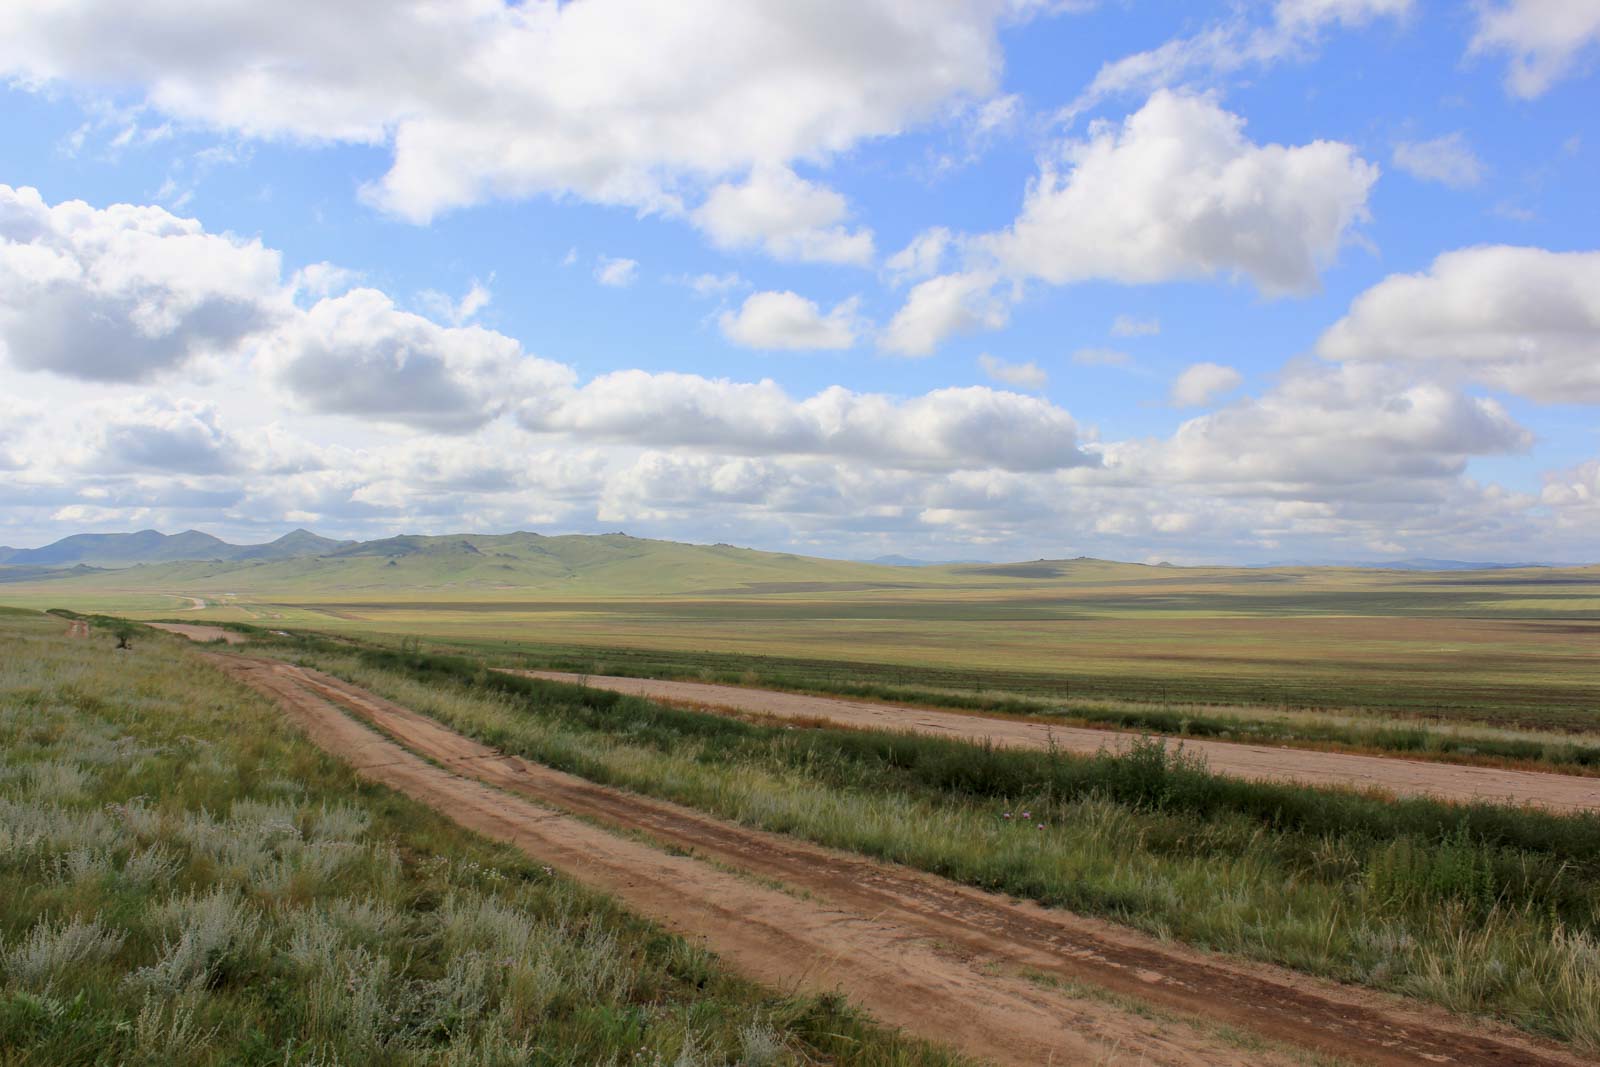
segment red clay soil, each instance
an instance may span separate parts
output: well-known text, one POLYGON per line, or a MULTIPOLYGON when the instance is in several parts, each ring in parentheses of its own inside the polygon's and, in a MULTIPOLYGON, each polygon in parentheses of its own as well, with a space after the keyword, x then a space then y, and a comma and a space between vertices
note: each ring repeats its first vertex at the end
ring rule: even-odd
POLYGON ((1291 1047, 1387 1066, 1428 1062, 1505 1067, 1580 1063, 1562 1050, 1500 1028, 1471 1026, 1441 1011, 1265 966, 1211 957, 1100 922, 960 886, 931 875, 723 821, 688 808, 607 787, 496 751, 452 732, 440 723, 320 672, 232 655, 208 654, 207 658, 236 679, 275 699, 320 747, 354 765, 360 774, 430 805, 470 829, 512 844, 681 934, 702 939, 733 968, 778 990, 843 991, 883 1022, 1006 1064, 1075 1063, 1243 1064, 1295 1062, 1291 1047), (1241 1048, 1221 1027, 1254 1033, 1274 1044, 1241 1048))
MULTIPOLYGON (((1183 739, 1184 752, 1202 755, 1211 771, 1240 778, 1380 790, 1398 796, 1425 795, 1454 802, 1484 801, 1536 805, 1563 812, 1600 810, 1600 778, 1441 763, 1200 739, 1183 739)), ((712 684, 538 671, 511 673, 596 687, 699 708, 888 731, 901 731, 979 742, 988 741, 999 747, 1048 748, 1052 743, 1062 751, 1091 754, 1103 748, 1116 750, 1129 744, 1136 734, 911 707, 712 684)))

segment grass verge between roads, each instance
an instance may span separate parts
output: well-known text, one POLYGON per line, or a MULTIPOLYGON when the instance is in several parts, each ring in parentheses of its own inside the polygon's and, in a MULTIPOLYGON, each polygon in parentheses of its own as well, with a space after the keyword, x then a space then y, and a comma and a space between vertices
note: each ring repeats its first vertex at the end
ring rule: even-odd
POLYGON ((140 635, 133 652, 114 652, 107 633, 70 640, 54 618, 0 612, 0 951, 0 1064, 625 1064, 838 1063, 898 1065, 953 1063, 941 1052, 871 1027, 835 998, 778 998, 726 973, 710 954, 629 914, 509 848, 492 845, 390 790, 367 784, 298 735, 270 703, 232 682, 173 640, 140 635))
MULTIPOLYGON (((377 647, 419 644, 444 655, 466 655, 503 667, 702 682, 931 707, 1089 727, 1145 732, 1176 738, 1190 737, 1397 756, 1440 762, 1600 776, 1600 747, 1594 731, 1600 724, 1600 686, 1596 687, 1594 715, 1574 720, 1568 708, 1552 717, 1568 728, 1536 728, 1530 714, 1522 728, 1493 726, 1458 711, 1447 715, 1401 714, 1392 709, 1308 704, 1281 707, 1219 703, 1191 695, 1181 700, 1164 700, 1157 685, 1154 699, 1081 695, 1084 688, 1058 679, 1026 679, 1018 675, 943 671, 897 665, 873 665, 723 654, 675 654, 658 651, 544 646, 388 635, 353 639, 353 643, 377 647)), ((271 643, 280 632, 249 624, 224 622, 215 624, 271 643)), ((293 639, 326 640, 328 635, 297 632, 293 639)))
POLYGON ((1459 807, 1427 800, 1386 801, 1353 793, 1241 782, 1213 775, 1159 743, 1120 757, 994 750, 942 739, 829 729, 787 729, 664 707, 615 693, 497 675, 471 659, 305 641, 288 654, 434 717, 479 740, 594 780, 681 802, 741 822, 908 864, 960 881, 1114 919, 1163 936, 1429 1000, 1458 1011, 1493 1015, 1593 1053, 1600 1050, 1600 819, 1484 805, 1459 807))
POLYGON ((1503 765, 1600 776, 1600 746, 1558 734, 1463 728, 1459 725, 1394 718, 1380 714, 1286 709, 1275 713, 1262 708, 1072 698, 1069 685, 1056 700, 997 692, 960 692, 911 684, 851 680, 851 672, 835 669, 823 672, 744 669, 710 670, 676 662, 619 660, 615 657, 528 653, 522 657, 522 668, 703 682, 1020 717, 1074 725, 1253 743, 1290 743, 1348 751, 1390 754, 1475 765, 1503 765))

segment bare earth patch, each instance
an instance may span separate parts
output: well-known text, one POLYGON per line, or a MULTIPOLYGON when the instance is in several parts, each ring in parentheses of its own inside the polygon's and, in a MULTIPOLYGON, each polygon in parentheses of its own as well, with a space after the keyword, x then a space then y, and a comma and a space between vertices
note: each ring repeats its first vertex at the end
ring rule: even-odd
MULTIPOLYGON (((1424 795, 1455 802, 1481 801, 1536 805, 1558 811, 1600 810, 1600 780, 1541 772, 1443 764, 1405 759, 1185 738, 1184 751, 1202 755, 1211 771, 1239 778, 1380 790, 1399 796, 1424 795)), ((909 732, 1014 747, 1044 749, 1054 743, 1061 751, 1091 754, 1103 748, 1115 751, 1126 747, 1137 734, 1000 718, 714 684, 536 671, 507 673, 590 686, 713 710, 725 709, 811 723, 823 722, 847 727, 909 732)))
POLYGON ((206 642, 220 640, 230 645, 238 645, 246 643, 248 637, 221 627, 197 624, 148 623, 150 627, 183 636, 197 642, 206 642))

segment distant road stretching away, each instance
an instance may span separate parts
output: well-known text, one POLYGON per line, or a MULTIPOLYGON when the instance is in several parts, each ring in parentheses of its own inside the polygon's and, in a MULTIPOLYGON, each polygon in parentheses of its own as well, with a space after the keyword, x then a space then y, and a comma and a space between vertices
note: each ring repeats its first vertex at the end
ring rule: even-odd
MULTIPOLYGON (((1202 755, 1211 771, 1239 778, 1383 790, 1399 796, 1424 795, 1456 802, 1484 801, 1536 805, 1558 811, 1600 811, 1600 779, 1541 772, 1435 763, 1397 758, 1184 738, 1184 751, 1202 755)), ((1063 751, 1082 753, 1124 747, 1139 734, 1077 727, 715 684, 541 671, 511 671, 516 674, 607 689, 662 701, 790 719, 821 720, 847 727, 910 732, 970 741, 989 741, 1000 747, 1047 748, 1052 742, 1063 751)))

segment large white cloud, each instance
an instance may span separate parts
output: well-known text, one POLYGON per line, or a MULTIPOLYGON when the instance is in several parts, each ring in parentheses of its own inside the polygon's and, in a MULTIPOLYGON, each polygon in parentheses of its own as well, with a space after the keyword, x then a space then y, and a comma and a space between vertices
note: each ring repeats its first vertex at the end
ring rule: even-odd
POLYGON ((837 456, 898 469, 968 469, 990 467, 1023 470, 1057 469, 1095 462, 1079 446, 1077 425, 1068 412, 1041 399, 980 387, 943 389, 905 399, 832 387, 802 401, 793 400, 775 382, 742 383, 685 374, 624 371, 604 375, 585 385, 557 408, 524 413, 522 421, 529 429, 646 446, 680 446, 728 454, 837 456))
POLYGON ((1558 80, 1569 73, 1583 55, 1600 42, 1600 0, 1500 0, 1502 2, 1477 4, 1478 24, 1470 47, 1471 53, 1508 52, 1510 59, 1505 84, 1511 93, 1525 99, 1542 95, 1558 80))
POLYGON ((1314 290, 1319 269, 1334 258, 1351 227, 1366 216, 1366 199, 1379 171, 1343 143, 1320 141, 1298 146, 1252 144, 1244 135, 1244 121, 1209 98, 1161 90, 1119 127, 1097 123, 1088 140, 1067 142, 1058 165, 1049 164, 1029 188, 1021 214, 1009 231, 991 238, 991 248, 1008 271, 1060 284, 1091 279, 1146 283, 1221 275, 1247 277, 1268 295, 1314 290))
POLYGON ((1392 275, 1356 298, 1347 316, 1327 331, 1318 342, 1318 354, 1333 360, 1399 364, 1440 374, 1474 379, 1489 386, 1543 401, 1600 403, 1600 252, 1554 252, 1527 247, 1487 246, 1440 254, 1425 273, 1392 275))
POLYGON ((399 310, 385 293, 363 288, 321 301, 277 332, 263 345, 259 366, 305 411, 347 415, 444 432, 471 430, 520 405, 536 407, 550 403, 574 379, 570 368, 525 354, 517 340, 479 326, 443 327, 423 317, 399 310))
POLYGON ((1391 493, 1397 483, 1415 484, 1460 476, 1470 457, 1518 452, 1532 444, 1532 437, 1494 400, 1467 396, 1443 385, 1416 382, 1385 367, 1304 365, 1292 365, 1272 390, 1184 422, 1170 438, 1153 447, 1136 441, 1108 449, 1108 470, 1121 477, 1179 483, 1223 493, 1322 501, 1391 493))
POLYGON ((0 351, 17 367, 100 381, 142 382, 200 356, 235 354, 244 341, 291 313, 290 294, 280 279, 280 256, 257 241, 207 233, 197 221, 173 216, 159 207, 120 205, 98 210, 76 200, 47 206, 36 189, 0 185, 0 351))
POLYGON ((996 23, 1020 9, 1002 0, 825 0, 797 5, 786 0, 586 0, 582 3, 402 0, 290 0, 268 5, 246 0, 219 0, 199 6, 166 0, 131 5, 104 0, 14 0, 0 7, 0 71, 36 84, 62 83, 138 91, 153 108, 176 118, 255 136, 393 145, 393 164, 371 192, 377 203, 419 222, 447 208, 499 197, 561 192, 648 209, 675 209, 689 184, 800 160, 819 160, 931 116, 952 96, 989 96, 1001 63, 996 23))

